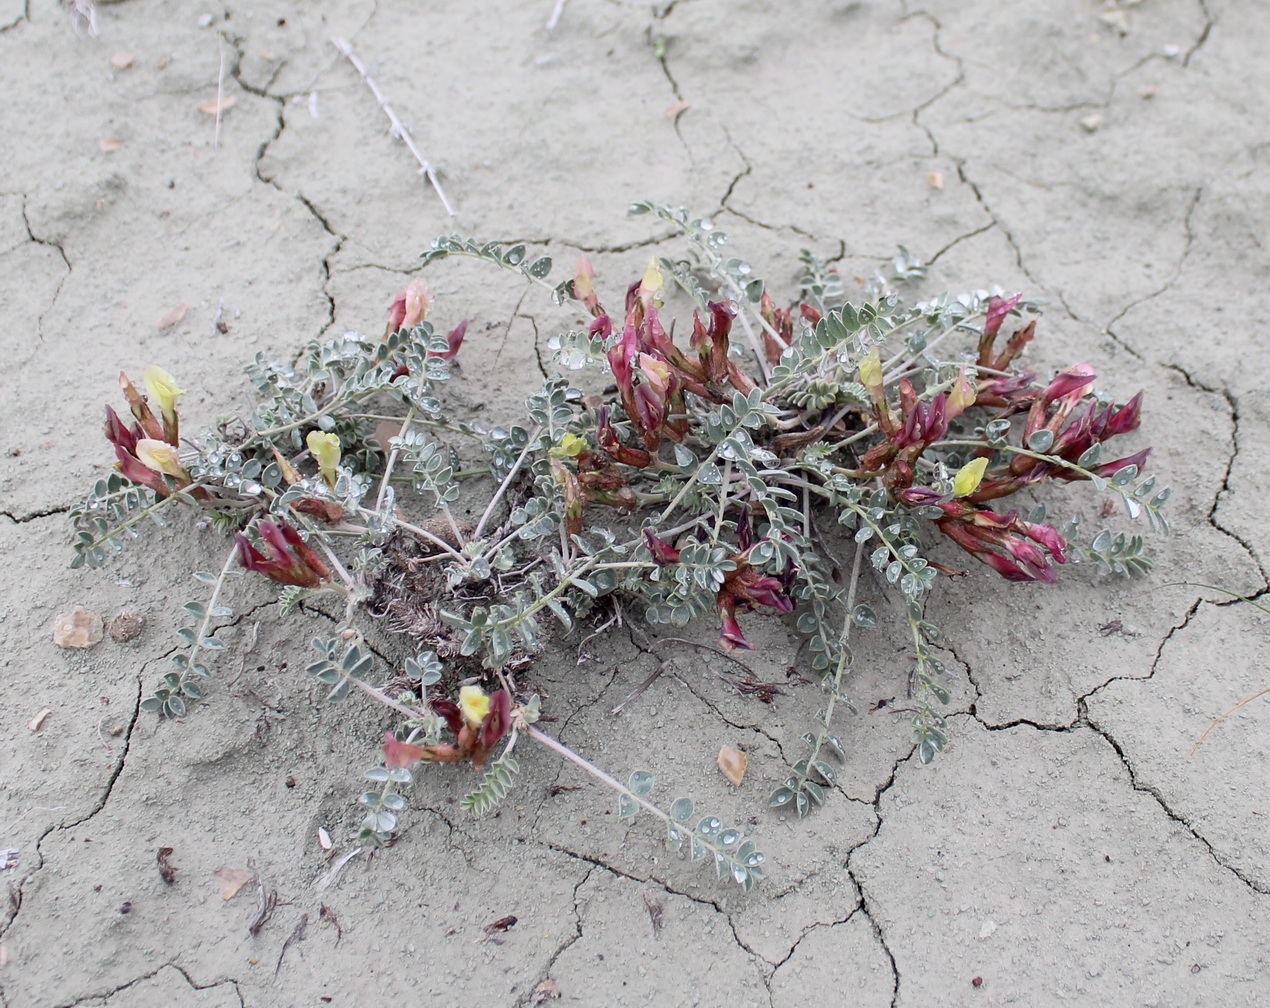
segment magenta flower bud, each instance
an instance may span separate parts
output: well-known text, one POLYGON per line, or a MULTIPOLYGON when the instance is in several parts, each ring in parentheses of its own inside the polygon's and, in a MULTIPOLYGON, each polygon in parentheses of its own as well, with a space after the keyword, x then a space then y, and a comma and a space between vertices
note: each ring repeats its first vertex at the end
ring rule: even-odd
POLYGON ((1018 522, 1019 526, 1024 535, 1043 546, 1053 557, 1057 563, 1066 563, 1065 553, 1067 544, 1064 538, 1051 525, 1025 522, 1018 522))
POLYGON ((1140 470, 1144 465, 1152 448, 1148 447, 1132 455, 1093 467, 1092 471, 1102 477, 1108 478, 1123 469, 1131 465, 1137 466, 1140 470))
POLYGON ((977 558, 990 566, 1006 579, 1012 581, 1031 581, 1036 579, 1005 557, 988 551, 987 553, 976 554, 977 558))
POLYGON ((728 357, 732 322, 736 315, 736 309, 729 303, 712 301, 707 304, 712 316, 709 334, 709 354, 706 362, 709 378, 716 381, 723 381, 728 373, 728 357))
POLYGON ((112 444, 130 454, 135 451, 136 443, 140 436, 140 430, 136 427, 130 429, 121 420, 111 407, 106 406, 105 435, 112 444))
POLYGON ((791 612, 794 608, 794 601, 783 594, 783 583, 774 576, 757 576, 753 570, 746 570, 738 580, 739 582, 733 589, 733 594, 749 602, 770 607, 782 612, 791 612))
POLYGON ((993 405, 1004 406, 1031 388, 1036 379, 1035 372, 1025 371, 1008 377, 996 376, 979 381, 977 402, 982 405, 993 405))
POLYGON ((984 335, 990 339, 994 339, 998 333, 1002 324, 1009 314, 1022 298, 1021 292, 1008 299, 993 296, 990 300, 986 315, 984 327, 984 335))
POLYGON ((598 336, 603 339, 608 339, 611 335, 613 331, 613 324, 611 318, 606 314, 601 314, 593 319, 589 327, 589 334, 594 337, 598 336))
POLYGON ((1104 439, 1134 430, 1139 426, 1141 405, 1144 393, 1140 392, 1119 409, 1109 413, 1101 435, 1104 439))
POLYGON ((246 569, 260 573, 279 583, 314 588, 329 578, 330 571, 317 553, 306 544, 296 529, 287 524, 263 521, 258 524, 258 530, 267 548, 269 557, 256 549, 245 535, 237 536, 237 549, 239 564, 246 569))
POLYGON ((949 423, 947 413, 948 396, 944 393, 940 393, 927 405, 925 412, 923 440, 928 444, 940 440, 947 432, 949 423))
POLYGON ((739 650, 753 650, 752 646, 745 637, 735 616, 731 614, 726 614, 721 617, 721 625, 719 641, 720 646, 726 650, 732 651, 739 650))
POLYGON ((624 327, 622 335, 618 341, 607 353, 608 361, 619 390, 624 392, 630 389, 633 383, 633 361, 637 353, 638 338, 635 326, 629 324, 624 327))
POLYGON ((1018 537, 1010 536, 1005 540, 1004 545, 1008 553, 1020 563, 1025 571, 1032 575, 1033 579, 1053 583, 1057 581, 1057 575, 1050 565, 1048 556, 1037 546, 1018 537))
POLYGON ((1086 410, 1060 433, 1048 453, 1071 460, 1077 459, 1093 444, 1099 423, 1097 416, 1097 402, 1091 402, 1086 410))
POLYGON ((463 342, 468 324, 468 320, 464 320, 447 335, 448 350, 443 353, 431 353, 428 355, 446 360, 454 360, 458 353, 463 342))
POLYGON ((664 566, 679 562, 680 552, 661 539, 649 529, 644 529, 645 540, 655 562, 660 566, 664 566))
POLYGON ((1096 373, 1092 367, 1085 363, 1078 363, 1066 371, 1058 373, 1038 398, 1045 408, 1057 399, 1066 398, 1070 406, 1074 406, 1086 389, 1096 378, 1096 373))
POLYGON ((609 407, 605 406, 600 408, 597 419, 596 433, 597 441, 601 449, 617 462, 641 468, 647 467, 652 461, 652 455, 643 449, 623 445, 618 438, 616 431, 610 421, 609 407))
POLYGON ((938 506, 944 503, 944 497, 931 488, 919 486, 915 486, 898 490, 898 498, 905 504, 912 507, 927 506, 938 506))

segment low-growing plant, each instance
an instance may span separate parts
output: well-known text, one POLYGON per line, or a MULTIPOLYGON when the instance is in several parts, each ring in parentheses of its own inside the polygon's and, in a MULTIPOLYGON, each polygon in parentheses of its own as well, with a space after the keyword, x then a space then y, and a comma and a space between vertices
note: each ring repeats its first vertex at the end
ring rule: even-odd
POLYGON ((177 381, 155 366, 144 372, 145 395, 121 375, 130 422, 105 409, 117 466, 75 511, 74 566, 99 564, 143 525, 192 508, 234 539, 219 572, 194 574, 210 586, 207 599, 191 602, 171 669, 141 706, 163 718, 182 717, 203 694, 222 626, 233 615, 226 584, 247 570, 279 583, 284 613, 323 596, 338 601, 335 630, 314 640, 309 672, 335 701, 358 691, 400 716, 370 771, 357 845, 389 843, 407 803, 400 791, 421 763, 466 762, 484 771, 463 807, 482 814, 504 798, 520 770, 513 753, 522 737, 542 744, 616 791, 622 818, 646 811, 663 821, 670 842, 748 888, 762 876, 762 855, 750 840, 681 796, 663 808, 650 800, 654 775, 638 768, 622 783, 541 730, 532 664, 554 633, 570 634, 579 623, 609 625, 634 610, 659 628, 716 618, 721 651, 748 650, 747 612, 781 613, 802 639, 801 657, 825 690, 824 707, 768 805, 806 815, 826 800, 846 751, 838 733, 853 668, 852 633, 880 622, 856 591, 866 562, 896 592, 910 661, 911 743, 923 763, 945 747, 949 679, 925 605, 938 580, 965 576, 938 544, 945 540, 1007 580, 1053 582, 1060 566, 1083 557, 1122 575, 1147 569, 1141 537, 1100 531, 1081 547, 1074 522, 1048 523, 1043 503, 1004 510, 995 502, 1054 483, 1084 483, 1119 496, 1127 513, 1161 529, 1168 491, 1139 476, 1149 450, 1110 459, 1106 442, 1139 427, 1141 393, 1119 406, 1094 394, 1094 369, 1079 363, 1041 382, 1020 360, 1036 331, 1038 303, 983 290, 904 303, 894 285, 923 277, 924 266, 901 248, 892 277, 875 276, 852 303, 836 271, 804 250, 797 297, 782 306, 709 221, 650 202, 631 208, 671 224, 688 243, 684 258, 657 258, 627 290, 602 300, 586 256, 563 283, 550 281, 552 262, 525 249, 444 237, 422 254, 423 266, 464 255, 519 274, 590 319, 549 341, 560 371, 527 400, 521 423, 487 429, 448 416, 440 396, 467 327, 434 330, 427 287, 415 278, 391 306, 384 335, 309 341, 290 365, 257 356, 247 367, 257 404, 192 438, 180 430, 177 381), (365 636, 373 620, 410 640, 415 656, 386 669, 365 636), (486 495, 475 525, 461 521, 453 506, 463 493, 486 495), (583 394, 570 378, 608 372, 608 394, 583 394), (675 287, 690 310, 676 340, 669 317, 675 287), (838 537, 854 554, 841 565, 827 544, 838 537))

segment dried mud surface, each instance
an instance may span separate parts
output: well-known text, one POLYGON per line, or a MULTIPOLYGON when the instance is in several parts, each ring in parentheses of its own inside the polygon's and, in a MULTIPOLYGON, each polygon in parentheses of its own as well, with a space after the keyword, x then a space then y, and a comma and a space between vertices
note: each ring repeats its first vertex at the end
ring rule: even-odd
MULTIPOLYGON (((1232 1006, 1262 1004, 1270 958, 1270 841, 1266 841, 1267 711, 1254 705, 1229 718, 1197 754, 1191 744, 1216 715, 1266 684, 1265 619, 1192 581, 1252 594, 1266 589, 1267 340, 1268 113, 1262 54, 1270 10, 1250 0, 1151 0, 1110 10, 1093 1, 572 0, 549 33, 550 0, 100 2, 97 39, 79 35, 51 0, 0 0, 0 165, 0 389, 5 437, 0 459, 0 842, 18 861, 0 873, 0 1006, 37 1006, 528 1005, 548 977, 569 1005, 997 1005, 1232 1006), (536 672, 563 739, 618 774, 647 764, 672 789, 749 825, 770 858, 769 881, 747 898, 666 852, 649 823, 618 824, 607 795, 542 752, 524 751, 524 783, 497 817, 474 823, 457 806, 458 772, 422 773, 400 842, 322 891, 318 826, 346 836, 360 768, 371 761, 380 714, 356 702, 323 707, 299 669, 312 623, 279 620, 267 585, 243 583, 224 667, 206 704, 183 722, 159 726, 137 711, 172 650, 187 563, 213 565, 224 544, 183 524, 144 538, 101 572, 68 572, 65 512, 108 461, 98 422, 117 370, 158 362, 182 378, 191 415, 206 422, 244 395, 240 361, 328 332, 373 329, 431 237, 447 231, 525 241, 565 262, 584 249, 616 289, 665 235, 621 211, 642 196, 708 211, 771 282, 793 281, 800 245, 836 260, 846 276, 871 273, 900 241, 932 263, 931 287, 1023 289, 1049 302, 1037 370, 1087 359, 1117 397, 1145 387, 1154 469, 1177 489, 1149 582, 1100 580, 1085 566, 1046 591, 973 577, 934 604, 957 682, 950 749, 929 768, 910 758, 904 715, 868 708, 904 692, 905 659, 879 636, 850 687, 863 712, 842 725, 850 756, 827 808, 801 823, 762 808, 817 707, 810 685, 763 704, 730 690, 710 658, 688 653, 617 718, 607 712, 665 658, 623 630, 549 655, 536 672), (329 40, 350 37, 440 170, 459 218, 450 220, 329 40), (107 615, 133 605, 149 620, 138 640, 75 653, 52 646, 52 616, 82 603, 107 615), (225 902, 211 872, 252 861, 278 903, 254 936, 255 887, 225 902), (735 793, 712 771, 721 743, 750 751, 751 775, 735 793), (228 108, 219 131, 198 105, 215 99, 222 57, 228 108), (482 926, 509 913, 520 922, 491 942, 482 926), (155 857, 166 846, 178 872, 166 886, 155 857), (190 307, 175 327, 155 325, 178 302, 190 307), (644 897, 663 907, 656 933, 644 897)), ((462 416, 507 417, 540 377, 539 350, 558 315, 488 272, 435 270, 438 315, 474 318, 451 398, 462 416)), ((751 664, 762 680, 784 679, 792 639, 772 621, 751 664)), ((1096 523, 1099 500, 1077 502, 1096 523)))

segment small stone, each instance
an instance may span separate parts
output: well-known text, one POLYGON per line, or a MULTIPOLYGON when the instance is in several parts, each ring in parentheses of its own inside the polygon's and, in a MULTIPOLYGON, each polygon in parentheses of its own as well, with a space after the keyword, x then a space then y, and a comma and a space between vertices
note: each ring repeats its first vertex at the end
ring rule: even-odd
POLYGON ((1102 124, 1105 118, 1100 114, 1094 113, 1081 118, 1079 122, 1084 130, 1091 133, 1096 131, 1102 124))
POLYGON ((1158 88, 1154 85, 1145 85, 1138 90, 1138 96, 1143 99, 1148 99, 1152 98, 1157 94, 1158 88))
POLYGON ((212 14, 208 13, 203 13, 198 19, 198 26, 204 28, 209 27, 213 24, 214 18, 212 14))
POLYGON ((732 785, 739 786, 744 779, 748 763, 748 756, 743 752, 731 746, 725 745, 720 749, 717 760, 720 771, 732 785))
POLYGON ((108 629, 109 634, 114 641, 124 643, 137 638, 143 631, 145 624, 144 614, 135 609, 124 609, 115 615, 110 622, 108 629))
POLYGON ((91 648, 102 642, 104 630, 102 618, 97 613, 82 607, 78 607, 72 611, 58 615, 54 622, 53 639, 56 646, 64 648, 79 649, 91 648))
POLYGON ((1121 36, 1127 35, 1129 31, 1129 25, 1127 13, 1119 9, 1110 9, 1100 15, 1100 20, 1114 31, 1121 36))

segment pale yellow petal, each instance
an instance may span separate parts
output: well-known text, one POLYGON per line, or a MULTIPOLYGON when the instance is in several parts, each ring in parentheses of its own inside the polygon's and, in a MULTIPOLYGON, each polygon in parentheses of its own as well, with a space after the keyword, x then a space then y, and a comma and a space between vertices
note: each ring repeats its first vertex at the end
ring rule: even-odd
POLYGON ((491 701, 489 696, 478 686, 462 686, 459 692, 459 707, 464 722, 474 729, 479 727, 484 721, 489 712, 491 701))
POLYGON ((954 479, 954 497, 965 497, 975 492, 982 482, 989 459, 980 457, 972 460, 962 467, 957 473, 954 479))

